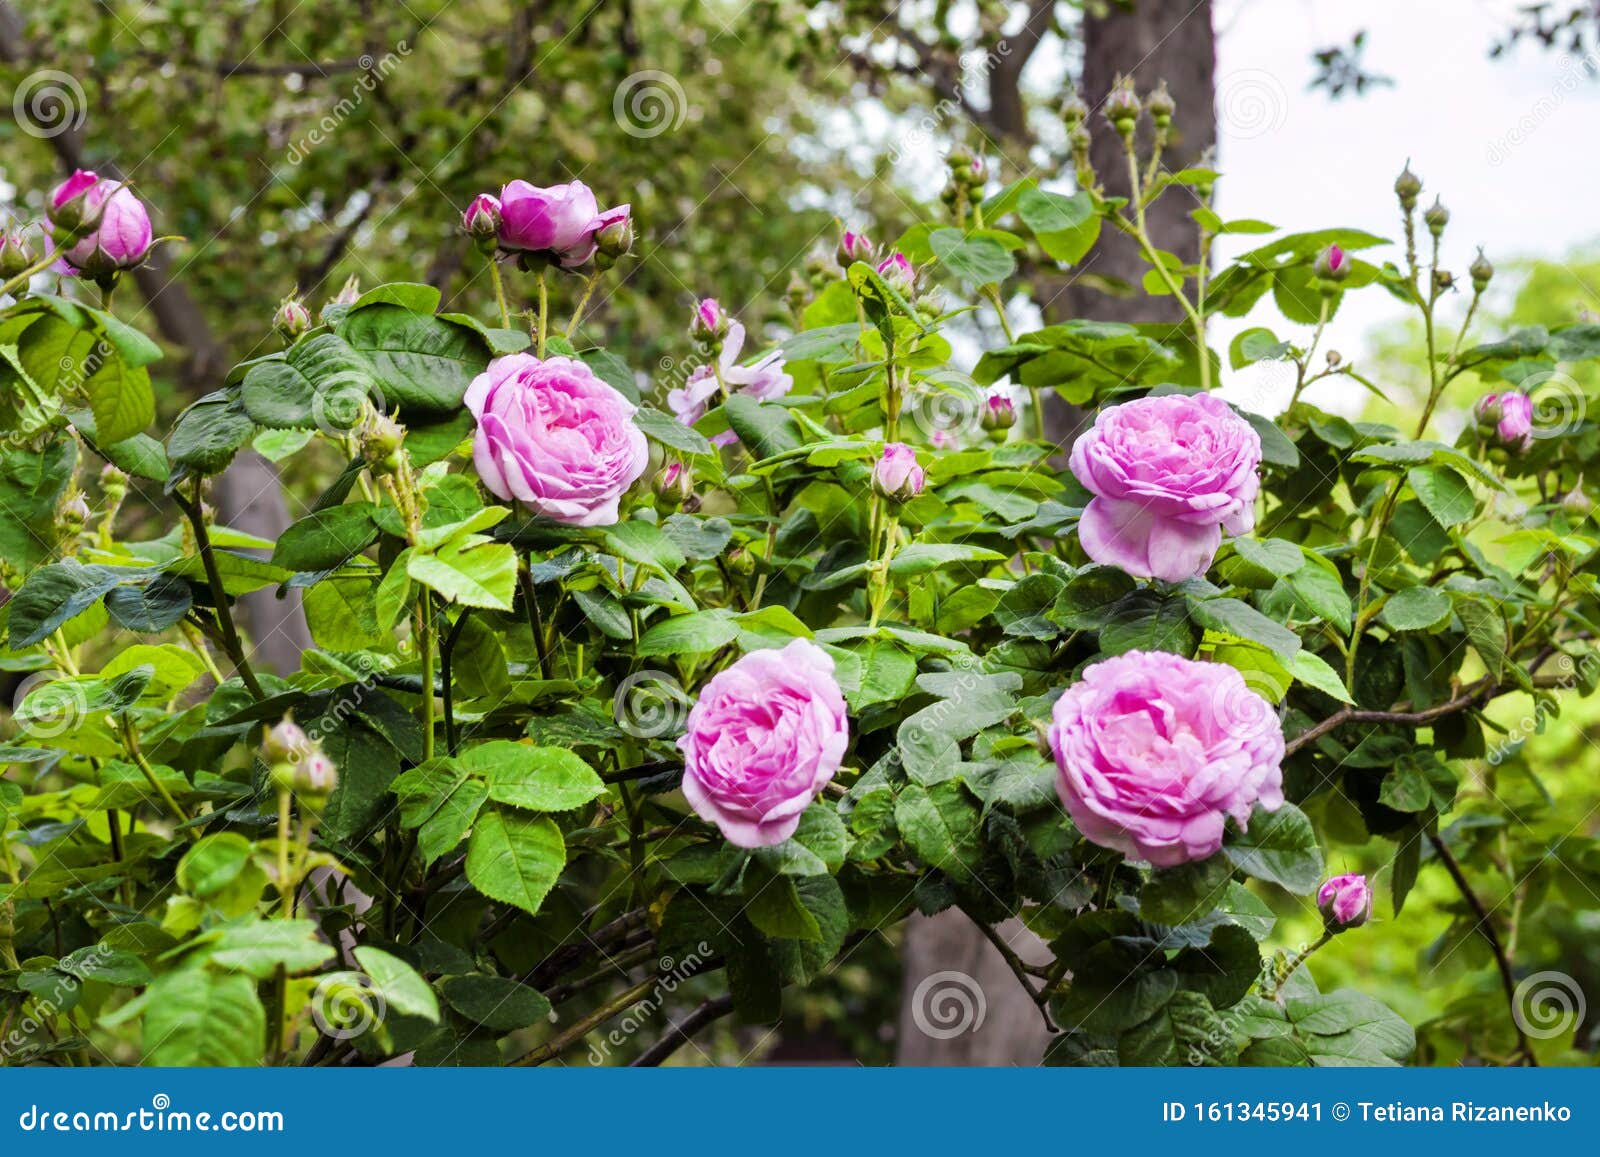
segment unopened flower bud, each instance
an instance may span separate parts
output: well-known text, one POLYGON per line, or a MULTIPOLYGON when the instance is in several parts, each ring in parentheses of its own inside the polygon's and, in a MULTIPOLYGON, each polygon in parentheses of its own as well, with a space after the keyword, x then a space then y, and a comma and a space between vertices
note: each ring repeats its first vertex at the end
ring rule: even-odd
POLYGON ((676 509, 684 505, 694 494, 694 483, 690 473, 680 462, 671 462, 664 466, 652 479, 651 487, 658 500, 657 506, 662 509, 676 509))
POLYGON ((956 174, 970 190, 976 192, 980 191, 985 187, 988 177, 988 170, 986 162, 980 157, 975 157, 967 167, 956 174))
POLYGON ((291 343, 311 328, 312 320, 309 312, 296 297, 288 297, 280 304, 273 318, 273 327, 287 341, 291 343))
POLYGON ((917 297, 914 304, 918 311, 930 319, 940 317, 944 312, 948 303, 944 295, 939 289, 929 289, 917 297))
POLYGON ((865 234, 847 231, 842 234, 836 253, 836 260, 841 268, 847 269, 856 262, 870 262, 873 255, 873 245, 865 234))
POLYGON ((1014 405, 1010 397, 1002 392, 996 391, 989 394, 985 401, 983 410, 980 417, 980 425, 997 441, 1004 441, 1008 430, 1015 425, 1016 417, 1014 405))
POLYGON ((879 496, 893 503, 907 502, 921 493, 925 485, 925 473, 917 463, 915 451, 904 443, 893 442, 886 445, 872 472, 872 487, 879 496))
POLYGON ((1325 356, 1326 364, 1330 369, 1336 368, 1342 364, 1343 360, 1342 355, 1338 350, 1331 349, 1326 352, 1325 356))
POLYGON ((1070 134, 1084 124, 1089 112, 1088 107, 1078 93, 1074 89, 1069 94, 1061 106, 1060 113, 1061 119, 1070 134))
POLYGON ((695 340, 705 345, 719 343, 728 332, 729 322, 724 310, 715 299, 705 298, 698 303, 693 314, 689 328, 689 335, 695 340))
POLYGON ((1433 283, 1436 289, 1443 291, 1451 289, 1454 284, 1454 275, 1447 269, 1436 269, 1433 275, 1433 283))
POLYGON ((58 514, 58 521, 64 533, 71 535, 79 533, 83 529, 92 513, 83 494, 79 492, 74 494, 61 505, 58 514))
POLYGON ((616 217, 605 224, 595 235, 597 251, 600 255, 613 261, 630 253, 633 247, 635 236, 630 215, 616 217))
POLYGON ((1323 915, 1325 928, 1333 934, 1361 926, 1371 917, 1373 906, 1373 894, 1367 878, 1359 873, 1332 877, 1324 882, 1317 894, 1318 906, 1323 915))
POLYGON ((1562 497, 1561 504, 1564 511, 1575 520, 1581 520, 1587 517, 1593 508, 1593 504, 1583 489, 1581 478, 1579 482, 1562 497))
POLYGON ((1441 235, 1450 218, 1450 214, 1440 198, 1436 197, 1435 201, 1423 214, 1424 221, 1432 235, 1436 238, 1441 235))
POLYGON ((329 304, 346 306, 355 304, 359 299, 361 295, 360 283, 358 275, 351 275, 344 284, 339 293, 331 300, 329 304))
POLYGON ((1317 277, 1325 281, 1337 283, 1345 280, 1351 272, 1351 261, 1339 245, 1335 244, 1325 249, 1316 259, 1314 270, 1317 277))
POLYGON ((52 192, 46 211, 48 219, 59 228, 74 236, 80 236, 93 230, 103 211, 106 198, 104 190, 97 190, 101 180, 94 172, 78 170, 52 192), (90 192, 96 192, 96 196, 91 199, 90 192))
POLYGON ((487 193, 480 193, 472 199, 462 217, 462 229, 475 239, 481 248, 494 249, 502 222, 502 206, 497 197, 487 193))
POLYGON ((1126 137, 1133 133, 1142 107, 1130 78, 1122 77, 1116 83, 1105 99, 1103 105, 1103 113, 1106 119, 1121 133, 1126 137))
POLYGON ((404 428, 386 414, 373 409, 366 416, 359 430, 359 437, 362 456, 375 473, 392 473, 400 467, 399 453, 405 434, 404 428))
POLYGON ((963 170, 969 168, 973 162, 974 158, 970 150, 960 144, 952 147, 947 157, 947 163, 952 173, 959 173, 963 170))
POLYGON ((338 787, 338 774, 336 765, 324 752, 313 748, 304 757, 293 764, 294 769, 291 790, 298 801, 310 810, 319 811, 338 787))
POLYGON ((754 572, 756 564, 755 558, 747 548, 739 546, 728 553, 725 559, 726 564, 731 572, 743 576, 748 576, 754 572))
POLYGON ((876 266, 876 271, 886 283, 905 294, 913 288, 916 274, 911 262, 900 251, 894 250, 876 266))
POLYGON ((1483 251, 1480 247, 1475 258, 1468 268, 1475 292, 1482 293, 1487 288, 1495 272, 1493 265, 1485 256, 1483 251))
POLYGON ((1394 190, 1403 209, 1407 211, 1414 209, 1423 186, 1421 180, 1410 170, 1408 162, 1396 180, 1394 186, 1394 190))
POLYGON ((1168 89, 1164 78, 1154 90, 1146 96, 1144 106, 1151 116, 1156 128, 1164 128, 1168 127, 1175 112, 1175 102, 1168 89))
POLYGON ((129 480, 129 475, 113 464, 107 463, 100 472, 99 481, 102 490, 108 497, 125 494, 128 488, 129 480))
POLYGON ((1502 392, 1486 394, 1476 404, 1474 410, 1480 435, 1494 446, 1516 453, 1525 452, 1533 443, 1533 405, 1530 397, 1521 391, 1511 390, 1502 392))
POLYGON ((260 749, 261 759, 270 766, 294 760, 312 747, 312 743, 304 731, 295 723, 290 715, 286 714, 282 720, 264 732, 260 749))
POLYGON ((23 232, 12 230, 0 237, 0 276, 8 280, 19 276, 33 264, 34 258, 23 232))

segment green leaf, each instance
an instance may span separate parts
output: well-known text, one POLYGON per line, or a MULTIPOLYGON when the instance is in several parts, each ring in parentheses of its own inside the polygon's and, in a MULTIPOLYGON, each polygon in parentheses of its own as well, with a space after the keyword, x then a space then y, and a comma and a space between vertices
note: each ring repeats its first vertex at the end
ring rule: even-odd
POLYGON ((651 408, 642 407, 633 414, 634 424, 652 440, 671 449, 692 455, 712 455, 716 449, 705 437, 693 429, 678 422, 676 418, 651 408))
POLYGON ((305 919, 266 919, 250 918, 221 927, 211 945, 210 961, 219 967, 261 979, 269 978, 282 966, 290 975, 315 970, 335 956, 334 948, 318 939, 316 922, 305 919))
POLYGON ((529 746, 509 741, 491 741, 468 749, 461 758, 464 766, 487 777, 489 799, 529 811, 558 812, 580 807, 604 793, 605 787, 598 774, 578 756, 562 748, 529 746))
POLYGON ((965 282, 977 286, 999 283, 1015 272, 1015 259, 996 239, 978 233, 964 234, 960 229, 940 228, 929 234, 929 244, 940 266, 965 282))
POLYGON ((548 816, 530 816, 493 807, 479 815, 468 844, 465 875, 475 888, 486 896, 535 914, 565 866, 565 847, 560 829, 548 816))
POLYGON ((1296 653, 1290 667, 1292 675, 1302 683, 1315 688, 1346 704, 1352 704, 1353 700, 1340 675, 1334 668, 1318 655, 1303 649, 1296 653))
POLYGON ((167 440, 166 453, 173 464, 206 475, 221 473, 240 449, 255 434, 257 427, 240 398, 231 390, 202 397, 179 416, 167 440))
POLYGON ((1003 560, 1005 556, 996 550, 963 544, 925 543, 914 543, 898 550, 890 564, 889 573, 896 577, 908 577, 927 573, 944 566, 962 563, 977 563, 1003 560))
POLYGON ((1385 1006, 1365 994, 1350 990, 1339 990, 1331 993, 1287 998, 1286 1005, 1288 1018, 1300 1033, 1309 1037, 1306 1046, 1318 1063, 1391 1064, 1408 1058, 1415 1048, 1415 1033, 1407 1022, 1385 1006))
POLYGON ((1294 893, 1310 893, 1320 882, 1323 870, 1323 858, 1316 834, 1305 814, 1292 804, 1286 803, 1272 813, 1258 805, 1244 831, 1230 831, 1223 852, 1236 868, 1253 877, 1275 883, 1294 893))
POLYGON ((1221 902, 1231 877, 1231 868, 1227 858, 1220 856, 1213 856, 1205 860, 1153 872, 1139 893, 1139 911, 1141 918, 1156 924, 1183 925, 1202 919, 1221 902))
POLYGON ((428 983, 406 962, 375 947, 361 945, 353 949, 353 956, 374 982, 374 990, 382 999, 387 1008, 407 1015, 420 1017, 436 1023, 441 1019, 437 999, 428 983))
POLYGON ((745 913, 758 930, 775 938, 816 941, 822 938, 821 929, 817 919, 807 908, 798 889, 796 879, 773 871, 758 860, 753 860, 745 874, 745 913))
POLYGON ((1286 577, 1300 570, 1306 563, 1305 555, 1299 545, 1280 539, 1257 540, 1250 538, 1233 539, 1233 545, 1237 554, 1246 561, 1278 577, 1286 577))
POLYGON ((513 606, 517 569, 515 549, 509 544, 493 542, 480 535, 469 535, 449 541, 432 553, 414 547, 406 564, 406 574, 412 579, 438 593, 448 602, 494 610, 511 611, 513 606))
POLYGON ((1395 631, 1424 630, 1437 625, 1450 617, 1452 609, 1451 599, 1441 591, 1427 587, 1415 587, 1398 591, 1389 596, 1378 617, 1387 626, 1395 631))
POLYGON ((735 394, 726 401, 723 408, 727 416, 730 428, 737 434, 741 442, 757 460, 764 459, 800 448, 805 441, 795 420, 784 407, 761 402, 744 394, 735 394))
POLYGON ((1237 334, 1229 346, 1229 364, 1235 371, 1256 362, 1277 360, 1285 357, 1292 349, 1291 343, 1279 340, 1271 330, 1260 327, 1252 327, 1237 334))
POLYGON ((203 899, 216 895, 235 883, 253 856, 253 845, 244 837, 234 832, 222 832, 203 837, 181 859, 176 870, 177 884, 191 895, 203 899))
POLYGON ((372 519, 373 505, 364 501, 325 508, 300 519, 284 530, 273 551, 272 563, 290 570, 305 572, 329 570, 337 567, 376 541, 379 531, 372 519))
POLYGON ((243 376, 239 395, 246 412, 254 422, 272 429, 320 429, 348 433, 356 428, 364 410, 379 394, 370 363, 336 334, 323 332, 296 343, 283 355, 254 363, 243 376))
POLYGON ((387 405, 399 408, 402 414, 447 416, 460 410, 467 385, 487 367, 490 357, 484 338, 472 329, 431 315, 395 305, 381 304, 354 310, 337 325, 337 334, 365 359, 387 405))
POLYGON ((402 825, 418 831, 418 849, 427 865, 455 849, 471 827, 488 795, 487 783, 472 775, 458 760, 441 758, 426 762, 396 777, 390 785, 400 804, 402 825))
POLYGON ((1017 204, 1019 215, 1033 232, 1041 247, 1050 258, 1065 264, 1078 264, 1093 246, 1101 231, 1102 219, 1094 210, 1092 199, 1085 191, 1068 196, 1031 188, 1020 191, 1017 204))
POLYGON ((686 559, 671 538, 651 523, 631 518, 606 528, 602 533, 607 549, 618 556, 641 565, 649 566, 670 575, 685 565, 686 559))
POLYGON ((1487 601, 1469 596, 1457 596, 1454 601, 1455 610, 1461 619, 1469 640, 1490 672, 1498 678, 1503 674, 1507 657, 1508 636, 1504 618, 1500 609, 1487 601))
POLYGON ((186 967, 158 976, 142 996, 144 1053, 143 1064, 159 1067, 252 1067, 261 1064, 266 1038, 266 1018, 252 978, 238 973, 220 973, 201 967, 186 967))
POLYGON ((671 617, 654 623, 640 639, 636 654, 642 657, 710 652, 732 643, 738 636, 738 626, 728 611, 719 609, 710 611, 700 611, 671 617))
POLYGON ((895 802, 894 815, 896 824, 908 843, 924 863, 962 881, 972 881, 980 855, 976 845, 980 814, 954 781, 945 781, 927 789, 913 782, 902 788, 895 802))
POLYGON ((549 1001, 537 991, 512 979, 486 974, 468 974, 448 978, 442 984, 441 991, 450 1007, 472 1022, 497 1032, 506 1032, 528 1027, 546 1021, 552 1011, 549 1001))
POLYGON ((1264 615, 1248 604, 1233 598, 1203 598, 1188 596, 1188 605, 1195 620, 1207 628, 1253 641, 1266 647, 1287 662, 1299 651, 1301 644, 1297 635, 1264 615))
POLYGON ((1476 511, 1476 501, 1470 486, 1462 476, 1453 469, 1443 466, 1414 467, 1407 473, 1407 479, 1418 498, 1441 526, 1449 527, 1468 521, 1476 511))
POLYGON ((127 949, 112 948, 102 943, 78 949, 59 960, 55 966, 58 970, 83 980, 92 980, 119 987, 140 987, 152 982, 152 973, 144 961, 127 949))

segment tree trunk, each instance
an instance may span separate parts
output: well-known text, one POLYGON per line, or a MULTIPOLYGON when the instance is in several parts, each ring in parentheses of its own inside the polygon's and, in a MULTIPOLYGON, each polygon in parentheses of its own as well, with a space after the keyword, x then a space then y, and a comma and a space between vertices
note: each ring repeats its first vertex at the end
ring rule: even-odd
MULTIPOLYGON (((186 351, 179 378, 186 396, 196 397, 220 382, 228 364, 228 353, 217 341, 202 309, 175 276, 164 252, 156 246, 145 263, 132 274, 162 337, 186 351)), ((288 510, 274 465, 248 449, 214 483, 213 497, 218 518, 224 524, 274 541, 289 524, 288 510)), ((270 588, 242 596, 245 622, 261 665, 285 674, 298 668, 300 652, 312 645, 296 589, 279 599, 270 588)), ((27 47, 22 17, 10 0, 0 0, 0 58, 13 65, 23 65, 27 47)), ((65 168, 72 170, 86 167, 83 135, 72 128, 50 138, 54 151, 65 168)), ((98 169, 111 179, 122 179, 115 163, 96 162, 98 169)))
MULTIPOLYGON (((997 952, 961 912, 950 911, 930 919, 914 917, 907 925, 897 1062, 908 1065, 1034 1065, 1040 1061, 1049 1038, 1039 1012, 997 952), (928 1001, 944 991, 946 1010, 958 1016, 962 1010, 959 988, 981 991, 986 1015, 978 1030, 947 1036, 948 1027, 929 1020, 928 1001), (940 972, 952 974, 934 982, 928 979, 940 972)), ((1081 88, 1092 113, 1091 159, 1108 195, 1127 196, 1129 180, 1121 139, 1098 112, 1118 75, 1132 75, 1141 94, 1165 79, 1177 106, 1165 162, 1173 170, 1195 164, 1216 142, 1214 99, 1215 45, 1211 0, 1180 4, 1146 0, 1138 4, 1113 3, 1101 15, 1085 14, 1083 25, 1085 56, 1081 88)), ((1139 286, 1146 267, 1134 244, 1108 229, 1072 277, 1041 279, 1035 289, 1047 322, 1077 317, 1128 322, 1174 321, 1181 315, 1174 303, 1161 297, 1109 295, 1077 279, 1082 272, 1139 286)), ((1183 190, 1174 190, 1158 201, 1147 216, 1155 244, 1192 262, 1199 255, 1196 228, 1187 214, 1195 204, 1183 190)), ((1027 133, 1010 88, 1018 82, 1019 67, 993 74, 990 107, 997 114, 995 128, 1021 139, 1027 133)), ((1082 413, 1050 392, 1045 399, 1046 434, 1061 447, 1069 446, 1080 424, 1082 413)), ((1033 960, 1044 947, 1014 920, 1000 928, 1001 934, 1024 959, 1033 960)))
MULTIPOLYGON (((1083 23, 1085 54, 1081 90, 1090 110, 1091 162, 1107 196, 1127 197, 1131 187, 1122 139, 1099 113, 1118 76, 1131 75, 1141 96, 1165 79, 1176 106, 1170 141, 1163 155, 1163 166, 1175 170, 1199 164, 1216 145, 1217 129, 1214 104, 1215 41, 1211 0, 1182 5, 1152 1, 1131 6, 1114 5, 1100 15, 1086 14, 1083 23)), ((1135 323, 1180 321, 1181 311, 1172 299, 1136 291, 1148 266, 1132 239, 1108 228, 1071 277, 1040 284, 1040 302, 1047 322, 1078 318, 1135 323), (1133 294, 1113 296, 1082 278, 1084 274, 1134 287, 1133 294)), ((1184 188, 1167 191, 1147 212, 1147 224, 1156 246, 1193 263, 1198 257, 1198 231, 1189 214, 1197 204, 1184 188)), ((1069 446, 1081 419, 1081 413, 1052 394, 1045 402, 1046 433, 1057 445, 1069 446)), ((1141 121, 1146 149, 1150 124, 1141 121)))

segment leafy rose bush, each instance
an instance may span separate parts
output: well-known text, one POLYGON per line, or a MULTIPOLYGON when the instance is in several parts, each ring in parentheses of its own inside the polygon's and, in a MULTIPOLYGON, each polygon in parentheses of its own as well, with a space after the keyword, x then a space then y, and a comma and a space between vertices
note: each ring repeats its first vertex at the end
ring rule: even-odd
MULTIPOLYGON (((1559 691, 1593 688, 1594 554, 1578 487, 1600 445, 1561 366, 1600 356, 1600 326, 1562 325, 1474 345, 1467 333, 1492 269, 1473 263, 1466 323, 1447 332, 1438 305, 1461 286, 1439 259, 1442 209, 1420 214, 1410 172, 1398 184, 1404 240, 1393 262, 1362 259, 1385 241, 1349 228, 1279 236, 1216 266, 1215 238, 1276 231, 1208 208, 1215 174, 1133 157, 1144 179, 1131 203, 1104 198, 1086 165, 1071 196, 1025 180, 991 191, 982 165, 955 155, 945 218, 913 224, 888 248, 846 233, 836 268, 794 288, 774 344, 709 296, 688 310, 690 372, 651 378, 621 350, 590 344, 590 305, 632 247, 634 222, 579 183, 544 190, 520 179, 474 200, 461 223, 492 272, 493 313, 443 312, 431 287, 398 282, 279 312, 284 348, 240 364, 156 440, 149 368, 161 350, 99 300, 150 245, 130 190, 55 204, 48 245, 8 238, 0 337, 5 668, 22 678, 0 792, 0 1008, 7 1063, 545 1063, 682 983, 708 994, 681 1033, 643 1017, 651 1064, 724 1012, 758 1023, 909 913, 958 909, 991 934, 1052 1029, 1056 1064, 1388 1064, 1412 1059, 1413 1028, 1363 991, 1319 991, 1312 953, 1335 934, 1382 938, 1424 870, 1460 888, 1460 941, 1480 942, 1485 998, 1451 1014, 1475 1060, 1517 1063, 1566 1058, 1573 1040, 1531 1030, 1518 979, 1543 963, 1510 922, 1539 904, 1598 905, 1600 850, 1579 817, 1503 805, 1496 778, 1518 739, 1490 732, 1482 709, 1511 691, 1556 711, 1559 691), (1321 342, 1345 294, 1379 288, 1425 319, 1430 389, 1413 428, 1349 420, 1302 399, 1314 382, 1385 388, 1321 342), (1124 325, 1073 319, 1012 336, 1009 314, 1029 272, 1078 262, 1107 229, 1131 235, 1151 261, 1144 291, 1172 298, 1181 325, 1124 325), (276 543, 213 523, 207 485, 250 444, 290 465, 333 451, 347 464, 276 543), (297 590, 317 644, 289 678, 253 670, 234 610, 242 594, 297 590), (1295 377, 1294 402, 1276 421, 1213 394, 1224 355, 1234 368, 1275 361, 1295 377), (1190 197, 1205 259, 1191 267, 1150 244, 1143 211, 1159 196, 1190 197), (1532 871, 1554 854, 1565 868, 1500 914, 1471 876, 1485 860, 1532 871), (1208 318, 1241 315, 1270 298, 1297 336, 1248 328, 1221 354, 1205 345, 1208 318), (133 478, 175 513, 167 532, 128 540, 118 517, 133 478), (1088 415, 1065 463, 1040 436, 1041 397, 1052 391, 1088 415), (951 339, 977 309, 1007 334, 967 372, 952 365, 951 339), (1376 841, 1389 849, 1377 878, 1330 871, 1329 847, 1376 841), (992 928, 1016 915, 1051 948, 1053 963, 1029 965, 992 928), (1311 945, 1274 936, 1278 912, 1323 909, 1327 934, 1311 945), (1439 438, 1438 404, 1464 409, 1491 393, 1454 443, 1439 438), (59 251, 84 279, 35 291, 59 251)), ((1127 141, 1139 111, 1131 91, 1109 106, 1127 141)))

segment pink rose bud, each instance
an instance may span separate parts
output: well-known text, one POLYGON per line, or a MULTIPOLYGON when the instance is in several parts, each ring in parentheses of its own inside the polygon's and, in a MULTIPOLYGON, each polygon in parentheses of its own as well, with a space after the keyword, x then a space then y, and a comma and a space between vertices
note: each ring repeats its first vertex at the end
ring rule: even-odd
POLYGON ((1484 395, 1474 407, 1481 434, 1503 449, 1524 453, 1533 443, 1533 407, 1529 395, 1513 390, 1484 395))
POLYGON ((575 526, 608 526, 618 522, 620 499, 647 468, 649 456, 645 435, 632 420, 637 408, 580 361, 561 356, 541 360, 527 353, 496 358, 468 387, 463 401, 478 423, 474 437, 473 462, 484 485, 499 498, 522 503, 527 508, 554 521, 575 526))
POLYGON ((694 495, 693 480, 690 474, 680 462, 671 462, 658 471, 651 483, 652 492, 658 497, 658 507, 665 509, 676 509, 684 505, 694 495))
POLYGON ((291 297, 282 302, 274 315, 273 324, 279 334, 291 342, 311 328, 312 320, 308 310, 298 299, 291 297))
POLYGON ((1014 405, 1009 396, 1002 392, 996 391, 987 395, 980 420, 983 429, 992 432, 1003 432, 1014 426, 1016 419, 1014 405))
POLYGON ((613 261, 632 252, 635 236, 631 218, 631 206, 622 206, 601 214, 602 223, 595 235, 596 245, 600 255, 613 261))
POLYGON ((925 485, 925 473, 917 462, 914 450, 906 444, 895 442, 886 445, 872 472, 872 482, 875 492, 891 502, 903 503, 922 493, 925 485))
POLYGON ((842 235, 836 254, 836 259, 841 268, 847 269, 856 262, 869 262, 873 255, 873 245, 865 234, 847 231, 842 235))
POLYGON ((1254 428, 1214 394, 1171 394, 1140 399, 1102 410, 1093 427, 1074 442, 1069 461, 1072 474, 1095 496, 1085 508, 1078 527, 1079 541, 1092 561, 1121 568, 1131 576, 1177 582, 1206 574, 1224 535, 1246 535, 1254 527, 1262 444, 1254 428))
POLYGON ((328 304, 346 306, 355 304, 359 300, 361 293, 359 276, 352 274, 346 281, 338 294, 328 304))
POLYGON ((298 758, 312 748, 310 739, 288 714, 282 720, 264 733, 260 750, 263 761, 270 765, 291 761, 298 758))
POLYGON ((709 345, 718 342, 729 333, 729 319, 718 302, 711 298, 705 298, 698 303, 692 316, 689 331, 691 338, 703 344, 709 345))
POLYGON ((879 263, 876 270, 886 283, 904 293, 908 292, 912 289, 915 279, 915 271, 910 261, 897 249, 879 263))
POLYGON ((1337 282, 1347 278, 1351 270, 1350 261, 1340 246, 1336 244, 1330 246, 1320 254, 1315 263, 1315 274, 1325 280, 1337 282))
POLYGON ((34 263, 34 256, 23 233, 14 229, 0 236, 0 276, 9 279, 17 277, 28 269, 34 263))
POLYGON ((1057 794, 1079 831, 1091 842, 1162 868, 1207 858, 1221 849, 1228 817, 1244 827, 1256 805, 1273 812, 1283 805, 1281 765, 1286 746, 1275 709, 1251 690, 1235 667, 1158 652, 1131 651, 1089 666, 1056 702, 1047 738, 1057 763, 1057 794))
POLYGON ((144 205, 125 184, 99 179, 94 173, 79 170, 52 193, 48 210, 51 220, 76 238, 62 255, 72 271, 99 278, 140 265, 153 243, 153 229, 144 205))
POLYGON ((317 809, 333 794, 338 784, 337 768, 331 759, 319 750, 312 750, 296 764, 292 792, 303 803, 317 809))
POLYGON ((793 835, 806 808, 839 769, 850 740, 846 705, 835 678, 833 660, 825 650, 806 639, 796 639, 780 650, 754 650, 707 682, 688 715, 686 733, 677 741, 685 762, 682 791, 697 815, 716 825, 731 844, 748 848, 777 845, 793 835))
POLYGON ((1327 930, 1334 933, 1366 924, 1372 913, 1373 895, 1367 878, 1361 874, 1348 874, 1331 877, 1323 883, 1317 894, 1317 904, 1322 913, 1327 930))
POLYGON ((489 193, 481 193, 474 197, 463 214, 462 225, 465 232, 482 242, 496 239, 502 225, 502 213, 500 200, 489 193))

